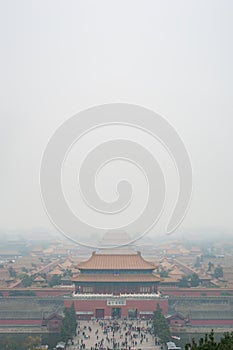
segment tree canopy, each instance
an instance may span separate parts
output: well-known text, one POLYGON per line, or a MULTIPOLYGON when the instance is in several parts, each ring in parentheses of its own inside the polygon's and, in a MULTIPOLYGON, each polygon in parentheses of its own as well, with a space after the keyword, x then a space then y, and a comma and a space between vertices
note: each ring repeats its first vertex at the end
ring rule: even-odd
POLYGON ((30 350, 38 348, 41 344, 41 338, 38 336, 34 337, 32 336, 28 336, 25 341, 24 344, 25 349, 26 349, 30 350))
POLYGON ((219 277, 223 277, 223 270, 222 266, 219 265, 215 268, 214 273, 214 277, 219 278, 219 277))
POLYGON ((193 274, 187 276, 183 275, 179 282, 179 287, 184 287, 182 288, 189 287, 197 287, 199 285, 200 281, 199 277, 197 273, 193 273, 193 274))
POLYGON ((76 314, 74 304, 73 302, 70 308, 65 308, 64 311, 65 316, 63 320, 60 334, 61 338, 61 340, 67 343, 68 340, 73 338, 76 332, 76 328, 77 324, 76 319, 76 314))
POLYGON ((163 343, 169 341, 171 337, 170 334, 169 325, 167 321, 162 313, 162 310, 158 303, 157 306, 153 316, 153 321, 154 335, 160 338, 163 343))
POLYGON ((53 275, 49 283, 50 287, 57 286, 57 285, 61 285, 61 276, 59 275, 53 275))
POLYGON ((200 339, 198 343, 193 339, 191 343, 192 344, 186 344, 185 349, 186 350, 233 350, 233 332, 229 333, 230 332, 224 333, 224 337, 222 337, 218 343, 215 339, 214 332, 212 329, 211 333, 205 335, 205 337, 200 339))
POLYGON ((28 275, 29 274, 25 274, 22 278, 22 286, 26 288, 31 286, 33 282, 33 277, 28 275))

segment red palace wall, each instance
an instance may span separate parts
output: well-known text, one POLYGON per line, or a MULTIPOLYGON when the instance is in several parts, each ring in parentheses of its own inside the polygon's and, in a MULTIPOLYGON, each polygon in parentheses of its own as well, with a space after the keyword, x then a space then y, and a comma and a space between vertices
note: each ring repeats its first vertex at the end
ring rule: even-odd
POLYGON ((29 319, 27 320, 28 319, 20 320, 12 320, 14 319, 2 320, 0 318, 0 325, 11 325, 9 326, 18 325, 37 325, 41 326, 42 322, 43 321, 38 319, 36 320, 29 319))
POLYGON ((40 297, 51 296, 59 296, 70 295, 73 290, 73 288, 67 289, 68 288, 52 289, 41 289, 43 288, 35 290, 36 296, 40 297))
POLYGON ((195 288, 166 288, 161 286, 160 289, 161 293, 162 291, 164 295, 187 296, 191 296, 189 297, 196 296, 222 296, 222 293, 227 292, 232 294, 233 296, 233 289, 224 289, 220 288, 216 289, 212 288, 211 289, 203 288, 193 289, 195 288))
POLYGON ((108 306, 106 300, 80 300, 70 299, 64 301, 64 307, 70 307, 73 301, 74 303, 76 312, 93 312, 94 318, 96 314, 96 309, 104 309, 104 316, 109 318, 112 314, 112 309, 117 307, 121 308, 121 317, 128 317, 128 309, 137 309, 139 316, 139 313, 147 312, 151 312, 155 311, 157 304, 159 304, 164 314, 168 311, 168 299, 148 300, 126 300, 126 305, 114 305, 108 306))
POLYGON ((22 292, 27 291, 25 292, 32 291, 36 294, 34 295, 39 297, 54 296, 58 296, 71 295, 71 294, 73 291, 73 287, 63 287, 59 288, 31 288, 23 289, 25 288, 6 289, 2 289, 0 290, 5 298, 10 296, 10 292, 13 292, 18 291, 22 293, 22 292))
POLYGON ((189 323, 193 326, 224 326, 228 325, 229 326, 233 326, 233 320, 220 320, 222 319, 216 320, 217 319, 213 320, 189 320, 189 323))

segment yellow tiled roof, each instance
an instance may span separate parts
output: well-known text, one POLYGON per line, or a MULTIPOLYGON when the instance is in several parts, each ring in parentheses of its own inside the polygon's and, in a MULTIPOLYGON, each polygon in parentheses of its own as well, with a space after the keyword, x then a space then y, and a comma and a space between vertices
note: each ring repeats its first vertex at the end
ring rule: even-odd
POLYGON ((160 280, 159 276, 152 274, 120 274, 116 275, 110 274, 80 274, 72 279, 72 281, 77 282, 159 282, 160 280))
POLYGON ((148 262, 142 258, 140 253, 132 254, 112 254, 114 255, 106 254, 96 254, 95 251, 88 260, 81 263, 78 266, 79 269, 97 270, 101 269, 108 270, 119 270, 123 269, 130 270, 138 270, 136 269, 145 270, 153 270, 156 266, 148 262))

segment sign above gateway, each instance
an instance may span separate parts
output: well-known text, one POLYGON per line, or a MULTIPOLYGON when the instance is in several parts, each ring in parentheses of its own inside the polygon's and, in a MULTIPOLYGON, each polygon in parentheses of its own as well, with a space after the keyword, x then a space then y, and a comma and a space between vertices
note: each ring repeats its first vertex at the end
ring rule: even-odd
POLYGON ((126 305, 126 300, 124 299, 114 299, 110 300, 107 300, 107 305, 110 306, 117 306, 126 305))

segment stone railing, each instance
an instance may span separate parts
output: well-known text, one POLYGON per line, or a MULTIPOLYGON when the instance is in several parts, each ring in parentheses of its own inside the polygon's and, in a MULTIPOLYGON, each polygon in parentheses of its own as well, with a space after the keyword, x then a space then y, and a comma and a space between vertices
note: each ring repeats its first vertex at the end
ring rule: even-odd
POLYGON ((138 293, 126 294, 122 293, 118 295, 114 295, 113 293, 109 294, 102 294, 84 293, 73 293, 73 297, 77 299, 92 300, 100 299, 104 300, 109 299, 123 299, 121 298, 133 300, 136 299, 156 299, 161 297, 160 293, 144 293, 146 294, 138 293))

